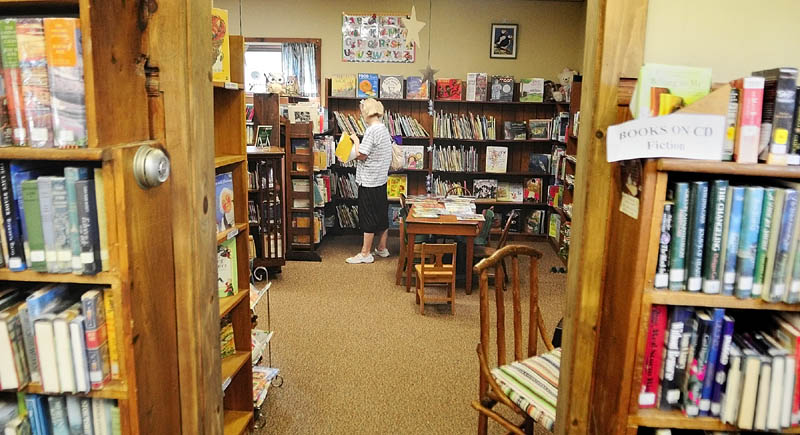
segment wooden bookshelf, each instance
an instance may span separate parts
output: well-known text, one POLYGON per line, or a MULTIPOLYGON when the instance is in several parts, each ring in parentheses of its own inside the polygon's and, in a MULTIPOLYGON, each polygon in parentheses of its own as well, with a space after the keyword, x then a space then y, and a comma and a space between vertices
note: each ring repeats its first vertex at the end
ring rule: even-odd
MULTIPOLYGON (((578 139, 574 133, 576 113, 580 111, 582 76, 575 75, 570 91, 569 118, 567 129, 565 149, 566 153, 561 159, 559 166, 564 168, 564 177, 560 173, 556 175, 555 179, 557 183, 563 186, 562 204, 551 207, 551 214, 558 214, 560 218, 560 226, 557 237, 550 237, 551 244, 566 267, 568 260, 570 240, 569 234, 572 222, 571 215, 565 212, 563 206, 573 204, 574 183, 570 183, 566 178, 570 176, 574 177, 577 173, 576 168, 576 157, 578 150, 578 139)), ((549 231, 549 217, 547 222, 549 231)), ((551 161, 551 165, 556 163, 551 161)))
MULTIPOLYGON (((679 411, 664 411, 656 409, 643 409, 628 418, 629 425, 657 428, 668 428, 694 430, 717 431, 725 431, 736 432, 741 431, 736 426, 723 423, 717 418, 709 417, 696 417, 694 418, 685 416, 679 411)), ((779 432, 785 434, 795 434, 800 433, 800 427, 784 428, 779 432)), ((767 430, 762 433, 770 433, 767 430)))
POLYGON ((285 177, 286 231, 285 259, 292 260, 321 261, 314 239, 314 192, 315 184, 313 165, 313 158, 314 140, 312 130, 312 124, 295 124, 285 123, 284 147, 286 151, 285 160, 285 169, 287 176, 285 177), (296 182, 303 182, 308 183, 309 188, 308 192, 294 190, 296 182), (307 203, 307 207, 301 205, 307 203))
MULTIPOLYGON (((72 395, 84 397, 123 400, 127 399, 129 393, 127 386, 124 381, 114 380, 109 383, 99 390, 92 390, 87 393, 76 393, 72 395)), ((22 390, 25 392, 30 394, 53 395, 61 395, 64 393, 50 393, 44 392, 41 385, 37 383, 30 383, 22 390)))
MULTIPOLYGON (((284 166, 284 150, 279 148, 248 152, 248 168, 249 172, 256 175, 257 188, 249 191, 249 200, 254 202, 259 218, 256 222, 250 222, 256 251, 253 260, 253 271, 260 267, 280 269, 285 263, 286 230, 284 217, 286 213, 284 166), (272 184, 262 185, 262 179, 271 180, 272 184)), ((256 274, 257 279, 260 275, 256 274)))
POLYGON ((734 296, 729 296, 706 294, 701 292, 697 293, 692 293, 683 291, 677 292, 664 289, 650 289, 645 291, 645 300, 651 304, 655 304, 675 306, 685 306, 716 307, 730 309, 765 310, 782 311, 800 311, 800 304, 773 303, 769 303, 759 299, 741 299, 734 296))
POLYGON ((230 377, 230 383, 224 392, 223 403, 224 412, 223 419, 224 433, 240 433, 251 426, 251 418, 244 419, 244 414, 253 415, 252 396, 251 329, 249 303, 242 303, 249 300, 250 270, 248 248, 249 225, 248 220, 248 184, 245 123, 245 94, 242 86, 236 84, 244 82, 244 41, 242 36, 230 35, 231 82, 215 82, 213 87, 214 103, 214 113, 215 175, 231 172, 233 180, 234 200, 234 220, 236 224, 231 228, 216 233, 217 244, 235 238, 237 259, 236 268, 239 289, 236 295, 219 298, 219 317, 229 316, 233 327, 235 354, 221 360, 221 377, 218 386, 230 377))

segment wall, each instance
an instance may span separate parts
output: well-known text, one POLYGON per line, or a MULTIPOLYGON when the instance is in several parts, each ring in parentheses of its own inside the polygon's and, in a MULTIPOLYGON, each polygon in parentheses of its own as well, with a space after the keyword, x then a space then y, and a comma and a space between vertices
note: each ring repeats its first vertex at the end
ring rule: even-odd
POLYGON ((797 21, 800 16, 800 0, 772 0, 766 1, 737 0, 649 0, 645 52, 645 62, 712 67, 714 82, 728 81, 748 74, 752 71, 780 66, 800 67, 800 52, 797 48, 797 43, 800 39, 800 26, 797 21))
MULTIPOLYGON (((431 66, 439 71, 437 77, 453 77, 465 79, 468 72, 486 72, 490 74, 510 74, 516 77, 541 77, 553 80, 565 66, 578 70, 582 66, 585 13, 585 3, 541 2, 526 0, 434 0, 430 21, 428 2, 376 0, 298 0, 290 3, 261 0, 241 0, 243 14, 242 35, 256 37, 297 37, 322 39, 322 78, 341 73, 372 72, 386 74, 420 75, 419 70, 425 68, 427 59, 429 25, 433 44, 431 48, 431 66), (342 38, 341 31, 341 12, 355 13, 379 12, 410 14, 412 3, 416 3, 417 19, 427 23, 420 33, 421 44, 415 63, 407 64, 351 63, 341 61, 342 38), (489 37, 491 23, 519 23, 519 46, 517 60, 489 59, 489 37)), ((214 6, 228 10, 232 34, 240 33, 239 20, 239 0, 214 0, 214 6)))

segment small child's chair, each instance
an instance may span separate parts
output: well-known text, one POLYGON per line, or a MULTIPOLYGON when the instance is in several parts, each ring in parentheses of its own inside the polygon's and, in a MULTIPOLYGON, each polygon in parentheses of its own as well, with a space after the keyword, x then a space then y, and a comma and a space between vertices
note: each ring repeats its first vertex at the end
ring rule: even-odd
POLYGON ((416 300, 420 307, 420 314, 424 315, 424 307, 426 302, 450 302, 451 314, 454 314, 456 269, 455 271, 456 243, 446 244, 431 244, 423 243, 421 250, 421 264, 415 265, 416 279, 416 300), (446 297, 431 297, 425 295, 425 288, 427 284, 445 284, 448 288, 446 297), (444 263, 444 257, 450 255, 449 263, 444 263))

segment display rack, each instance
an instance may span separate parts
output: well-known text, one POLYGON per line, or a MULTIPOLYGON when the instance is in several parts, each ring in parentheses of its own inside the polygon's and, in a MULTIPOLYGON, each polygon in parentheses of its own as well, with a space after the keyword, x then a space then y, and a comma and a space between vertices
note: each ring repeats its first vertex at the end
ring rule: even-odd
POLYGON ((216 174, 232 172, 234 199, 234 226, 217 234, 217 244, 232 238, 236 239, 238 293, 232 296, 220 298, 220 318, 229 315, 233 326, 235 353, 222 360, 222 372, 219 386, 225 386, 223 402, 224 412, 224 433, 236 435, 246 432, 252 427, 253 410, 252 395, 251 328, 249 298, 250 271, 248 261, 248 238, 249 234, 248 209, 248 182, 245 123, 245 94, 243 89, 244 75, 244 42, 242 36, 230 35, 231 82, 214 82, 214 134, 216 174))
POLYGON ((284 190, 284 150, 280 148, 256 148, 248 151, 248 168, 250 180, 248 192, 250 209, 249 224, 254 239, 255 251, 252 267, 253 272, 256 276, 259 268, 264 268, 279 272, 285 261, 284 247, 286 246, 284 213, 285 205, 284 190), (253 208, 256 212, 256 216, 252 215, 253 208))
POLYGON ((313 128, 311 123, 285 124, 282 128, 285 132, 284 136, 286 183, 286 256, 286 260, 321 261, 314 242, 314 200, 313 191, 315 184, 313 166, 313 151, 314 147, 313 128))

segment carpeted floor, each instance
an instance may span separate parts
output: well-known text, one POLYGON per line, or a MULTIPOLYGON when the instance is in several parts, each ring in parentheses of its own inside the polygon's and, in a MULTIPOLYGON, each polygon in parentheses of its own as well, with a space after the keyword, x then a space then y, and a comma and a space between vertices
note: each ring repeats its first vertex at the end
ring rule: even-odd
MULTIPOLYGON (((320 252, 324 262, 290 262, 273 281, 270 297, 273 365, 281 369, 283 387, 270 389, 265 418, 258 422, 257 434, 470 434, 476 431, 477 414, 469 404, 477 396, 478 364, 475 348, 479 340, 479 304, 477 287, 468 297, 462 288, 458 289, 455 316, 451 316, 447 307, 426 306, 426 316, 420 316, 413 293, 393 284, 398 245, 389 245, 392 256, 369 265, 347 265, 343 260, 359 250, 360 237, 332 237, 323 243, 320 252)), ((562 265, 549 245, 539 243, 533 245, 545 255, 540 265, 540 305, 550 334, 564 312, 566 274, 550 274, 550 267, 562 265)), ((528 268, 525 262, 521 267, 523 301, 528 297, 528 268)), ((266 303, 257 308, 260 328, 266 329, 266 303)), ((490 422, 490 433, 505 433, 498 425, 490 422)), ((522 312, 528 312, 525 303, 522 312)))

